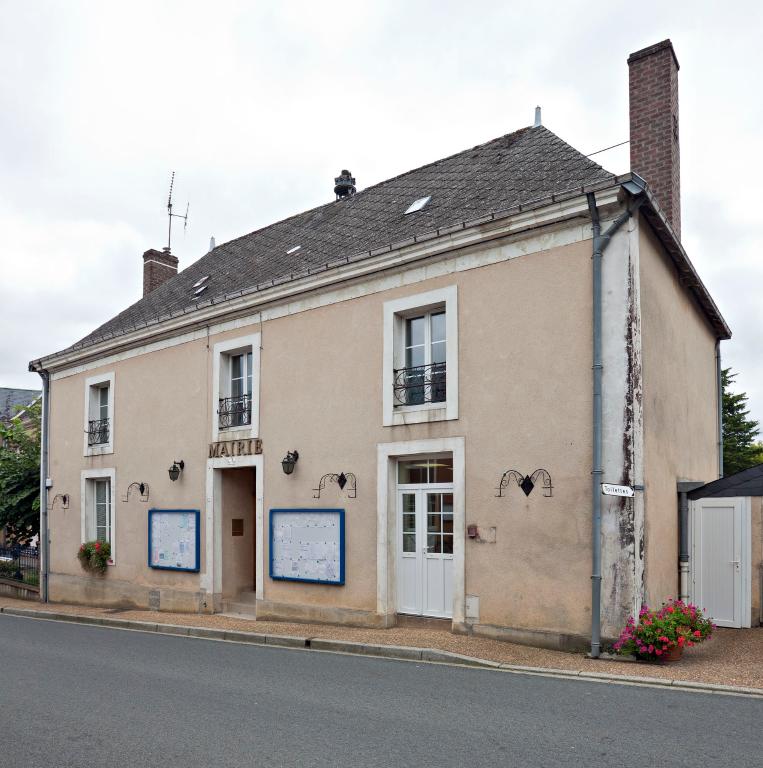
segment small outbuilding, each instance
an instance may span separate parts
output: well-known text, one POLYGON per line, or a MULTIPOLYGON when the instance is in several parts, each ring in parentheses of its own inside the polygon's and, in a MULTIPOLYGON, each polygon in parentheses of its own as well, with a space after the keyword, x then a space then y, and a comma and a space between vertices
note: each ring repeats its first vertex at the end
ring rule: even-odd
POLYGON ((687 552, 682 554, 682 570, 687 564, 684 554, 688 555, 688 597, 711 615, 719 626, 742 628, 761 625, 763 619, 763 464, 750 468, 689 490, 685 489, 688 515, 686 530, 687 552))

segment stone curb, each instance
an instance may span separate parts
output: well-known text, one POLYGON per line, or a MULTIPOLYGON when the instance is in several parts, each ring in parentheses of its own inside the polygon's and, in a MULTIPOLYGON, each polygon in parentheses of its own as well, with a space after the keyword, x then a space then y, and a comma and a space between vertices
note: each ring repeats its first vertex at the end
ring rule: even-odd
POLYGON ((0 613, 14 616, 99 626, 171 635, 178 635, 233 642, 387 658, 393 659, 468 666, 512 673, 571 678, 592 682, 609 682, 701 692, 763 697, 763 689, 642 676, 614 674, 507 664, 436 649, 389 645, 381 645, 317 638, 267 634, 150 622, 0 606, 0 613))

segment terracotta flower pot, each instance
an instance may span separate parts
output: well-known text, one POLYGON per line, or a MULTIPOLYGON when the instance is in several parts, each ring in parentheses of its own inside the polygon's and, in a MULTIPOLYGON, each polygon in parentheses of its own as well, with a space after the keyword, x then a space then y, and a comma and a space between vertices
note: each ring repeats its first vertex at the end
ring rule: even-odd
POLYGON ((681 660, 683 651, 683 647, 679 645, 674 645, 673 647, 662 655, 661 660, 664 663, 668 663, 677 662, 681 660))

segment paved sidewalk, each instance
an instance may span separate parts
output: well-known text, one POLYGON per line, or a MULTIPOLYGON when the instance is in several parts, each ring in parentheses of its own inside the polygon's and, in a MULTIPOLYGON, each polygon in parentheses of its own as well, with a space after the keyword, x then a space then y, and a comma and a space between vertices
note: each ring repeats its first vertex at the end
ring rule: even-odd
POLYGON ((301 638, 326 639, 364 644, 434 649, 499 663, 572 672, 597 673, 606 676, 641 677, 763 689, 763 628, 737 630, 720 628, 712 640, 687 652, 680 663, 660 665, 586 659, 584 655, 535 648, 477 637, 455 635, 445 630, 402 627, 387 629, 367 629, 331 625, 260 621, 222 615, 183 614, 149 611, 103 609, 74 605, 50 604, 0 597, 0 608, 14 608, 180 626, 301 638))

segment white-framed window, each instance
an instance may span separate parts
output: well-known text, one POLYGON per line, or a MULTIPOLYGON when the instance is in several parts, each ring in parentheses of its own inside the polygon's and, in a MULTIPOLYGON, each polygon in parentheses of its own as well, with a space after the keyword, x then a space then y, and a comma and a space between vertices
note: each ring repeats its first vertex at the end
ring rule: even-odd
POLYGON ((220 342, 214 345, 213 386, 213 404, 214 408, 213 439, 217 440, 220 432, 236 432, 238 437, 257 437, 259 426, 259 383, 260 333, 251 336, 220 342))
POLYGON ((383 408, 383 425, 388 426, 421 422, 458 419, 458 342, 457 287, 453 285, 448 287, 385 302, 384 307, 383 408))
POLYGON ((111 562, 115 560, 115 507, 114 503, 115 473, 114 469, 83 470, 81 478, 81 534, 83 542, 96 540, 110 543, 111 548, 111 562))
POLYGON ((113 453, 114 437, 114 373, 110 372, 101 375, 88 378, 85 383, 84 444, 84 456, 113 453))

